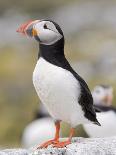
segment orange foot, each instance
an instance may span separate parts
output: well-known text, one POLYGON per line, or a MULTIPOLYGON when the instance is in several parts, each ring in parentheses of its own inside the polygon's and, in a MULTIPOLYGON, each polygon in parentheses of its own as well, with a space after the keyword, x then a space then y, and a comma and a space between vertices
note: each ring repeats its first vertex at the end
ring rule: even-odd
POLYGON ((51 140, 50 140, 37 147, 37 149, 43 148, 47 148, 48 146, 49 145, 54 144, 54 145, 60 142, 57 140, 53 140, 55 139, 51 140))
POLYGON ((69 139, 68 141, 60 142, 57 143, 52 146, 59 148, 62 148, 72 143, 71 142, 69 139))

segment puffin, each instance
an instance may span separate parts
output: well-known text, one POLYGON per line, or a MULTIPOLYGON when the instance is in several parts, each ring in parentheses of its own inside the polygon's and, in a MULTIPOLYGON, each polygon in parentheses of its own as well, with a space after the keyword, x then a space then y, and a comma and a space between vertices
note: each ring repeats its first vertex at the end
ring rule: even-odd
MULTIPOLYGON (((37 111, 34 112, 34 116, 33 121, 28 124, 24 129, 22 135, 21 143, 24 148, 28 148, 38 145, 36 144, 40 144, 47 140, 52 139, 54 138, 55 130, 54 121, 51 117, 46 109, 42 103, 41 103, 38 108, 37 111)), ((61 133, 60 134, 61 136, 61 133)))
POLYGON ((94 101, 94 105, 99 106, 105 106, 109 107, 112 106, 113 94, 113 90, 112 86, 108 85, 101 84, 96 86, 95 86, 92 92, 93 99, 94 101))
POLYGON ((96 111, 93 105, 93 99, 89 88, 86 82, 82 79, 80 75, 75 72, 66 58, 64 52, 64 45, 65 41, 63 32, 59 25, 55 21, 49 20, 44 19, 40 20, 29 21, 23 24, 18 28, 17 32, 21 33, 27 36, 34 38, 39 44, 39 51, 37 63, 34 70, 33 75, 33 83, 36 91, 42 103, 43 103, 54 120, 56 130, 54 138, 40 145, 36 148, 45 148, 52 144, 54 148, 55 147, 61 148, 69 145, 74 134, 75 127, 80 124, 89 123, 93 123, 100 126, 100 124, 96 116, 96 111), (60 124, 61 120, 67 123, 71 126, 69 137, 66 141, 60 141, 59 138, 60 124))
POLYGON ((84 124, 84 129, 89 136, 92 137, 98 138, 103 137, 108 137, 115 136, 116 134, 116 126, 114 122, 116 122, 116 108, 112 106, 113 94, 113 90, 112 86, 101 84, 96 86, 95 86, 92 92, 92 94, 94 102, 94 107, 98 108, 101 112, 100 113, 96 113, 101 125, 101 127, 99 128, 96 126, 92 124, 84 124))

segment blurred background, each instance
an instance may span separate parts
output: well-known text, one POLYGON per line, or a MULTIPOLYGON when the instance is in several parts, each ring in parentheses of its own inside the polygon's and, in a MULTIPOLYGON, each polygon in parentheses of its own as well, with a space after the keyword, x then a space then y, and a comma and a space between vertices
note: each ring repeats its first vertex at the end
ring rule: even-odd
MULTIPOLYGON (((65 52, 66 56, 73 67, 86 81, 91 89, 98 84, 107 84, 113 86, 114 90, 114 98, 113 103, 115 106, 116 100, 116 32, 116 0, 71 0, 60 0, 56 1, 52 0, 25 0, 21 1, 11 0, 0 0, 0 147, 21 147, 21 137, 24 129, 26 125, 32 121, 34 117, 34 113, 38 108, 40 102, 38 98, 32 83, 32 74, 37 60, 38 50, 38 43, 33 40, 29 38, 23 37, 16 33, 16 30, 21 24, 30 19, 34 20, 37 19, 51 19, 59 23, 64 32, 66 40, 65 52)), ((83 136, 87 137, 87 136, 80 126, 77 130, 77 134, 83 136)), ((64 136, 67 136, 66 124, 62 126, 64 136)))

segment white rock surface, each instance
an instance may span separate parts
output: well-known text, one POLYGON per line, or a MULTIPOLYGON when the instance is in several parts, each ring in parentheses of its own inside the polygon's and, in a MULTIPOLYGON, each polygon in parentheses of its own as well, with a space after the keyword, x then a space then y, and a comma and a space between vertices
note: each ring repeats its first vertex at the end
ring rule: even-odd
POLYGON ((0 150, 0 155, 28 155, 29 153, 29 151, 24 149, 6 149, 4 150, 0 150))
POLYGON ((64 148, 60 148, 58 149, 51 146, 50 146, 46 149, 39 149, 35 151, 34 150, 34 149, 27 150, 23 149, 9 149, 0 151, 0 155, 116 155, 116 137, 112 137, 108 138, 73 138, 72 142, 73 143, 64 148))

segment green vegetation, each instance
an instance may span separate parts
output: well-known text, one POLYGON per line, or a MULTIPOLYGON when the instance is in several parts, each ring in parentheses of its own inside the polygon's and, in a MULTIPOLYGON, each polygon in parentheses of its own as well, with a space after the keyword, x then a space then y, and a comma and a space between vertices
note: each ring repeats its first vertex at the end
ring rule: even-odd
POLYGON ((10 48, 1 49, 0 64, 0 73, 1 77, 0 84, 1 85, 0 92, 0 123, 0 130, 1 128, 0 137, 0 144, 3 145, 3 144, 8 145, 18 145, 20 141, 22 131, 26 124, 32 120, 33 118, 33 113, 36 108, 37 108, 39 100, 37 98, 36 93, 33 87, 32 82, 32 74, 34 66, 34 60, 32 60, 33 56, 31 56, 33 53, 30 55, 28 52, 26 55, 21 53, 17 53, 16 50, 18 49, 14 49, 9 47, 10 48))

